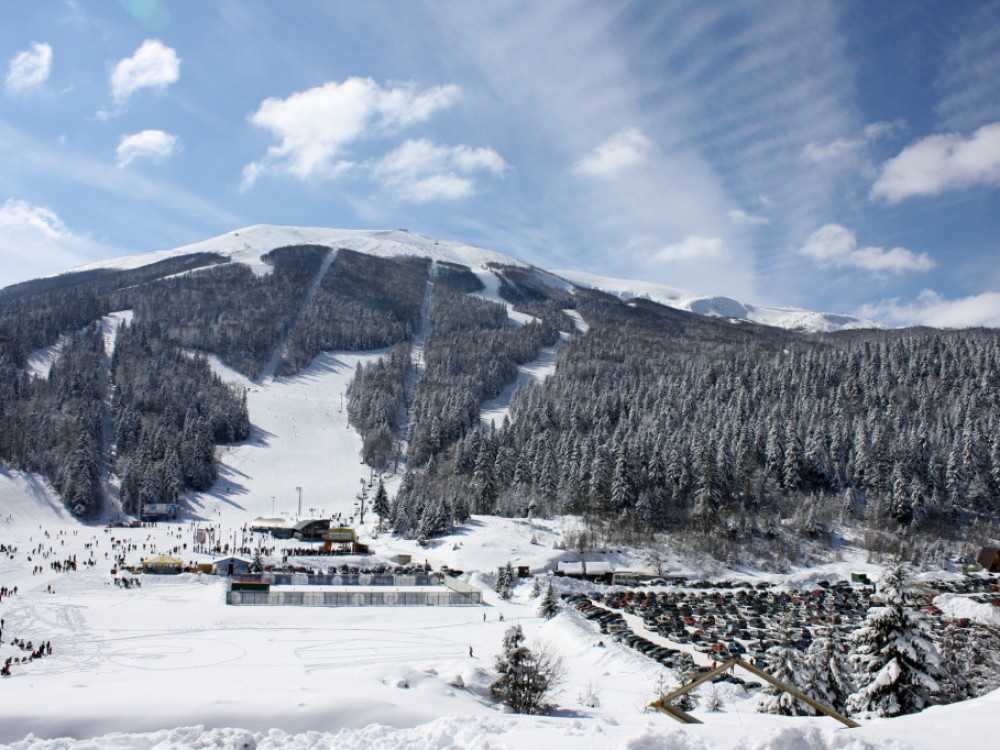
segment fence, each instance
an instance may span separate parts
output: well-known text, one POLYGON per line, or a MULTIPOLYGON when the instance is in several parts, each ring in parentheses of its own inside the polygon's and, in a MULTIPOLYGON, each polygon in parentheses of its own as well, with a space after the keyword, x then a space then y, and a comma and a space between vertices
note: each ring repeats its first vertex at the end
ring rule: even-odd
POLYGON ((308 580, 301 580, 306 577, 294 574, 269 576, 264 578, 290 579, 286 581, 236 581, 225 596, 227 604, 239 606, 354 606, 461 606, 478 605, 482 603, 481 591, 456 579, 437 575, 429 576, 398 575, 368 576, 363 574, 351 576, 308 576, 308 580), (327 582, 327 579, 346 579, 358 579, 357 583, 327 582), (393 579, 384 583, 373 583, 362 580, 372 578, 393 579), (425 583, 415 582, 422 578, 433 579, 425 583))

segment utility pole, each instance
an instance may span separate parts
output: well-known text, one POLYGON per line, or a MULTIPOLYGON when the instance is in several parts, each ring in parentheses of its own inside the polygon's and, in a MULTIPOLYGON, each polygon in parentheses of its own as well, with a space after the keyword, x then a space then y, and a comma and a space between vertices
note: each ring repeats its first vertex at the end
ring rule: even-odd
POLYGON ((364 478, 361 478, 361 491, 357 497, 359 504, 359 522, 363 527, 365 508, 365 504, 367 497, 367 491, 364 478))
POLYGON ((301 520, 302 510, 302 487, 297 485, 296 489, 298 493, 298 511, 297 515, 301 520))

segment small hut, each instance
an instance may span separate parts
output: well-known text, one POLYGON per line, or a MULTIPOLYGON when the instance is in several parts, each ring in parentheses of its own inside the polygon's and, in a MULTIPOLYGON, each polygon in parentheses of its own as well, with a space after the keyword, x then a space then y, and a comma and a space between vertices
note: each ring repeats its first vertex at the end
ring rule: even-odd
POLYGON ((983 546, 977 557, 977 563, 981 566, 983 570, 993 573, 1000 573, 1000 549, 995 547, 983 546))
POLYGON ((234 556, 227 556, 212 561, 212 572, 217 575, 225 575, 229 576, 236 575, 244 575, 248 573, 252 564, 251 560, 245 558, 234 556))

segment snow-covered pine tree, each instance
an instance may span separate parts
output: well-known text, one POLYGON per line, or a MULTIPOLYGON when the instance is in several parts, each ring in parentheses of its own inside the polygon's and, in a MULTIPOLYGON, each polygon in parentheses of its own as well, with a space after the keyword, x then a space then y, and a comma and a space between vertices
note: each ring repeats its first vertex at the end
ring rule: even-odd
POLYGON ((381 531, 385 520, 390 515, 390 508, 388 496, 382 481, 380 481, 374 497, 372 509, 379 517, 379 522, 378 527, 381 531))
POLYGON ((507 563, 498 567, 496 582, 496 590, 501 599, 505 600, 509 600, 512 595, 515 581, 514 580, 512 564, 508 561, 507 563))
POLYGON ((723 704, 722 697, 716 685, 710 685, 703 699, 702 704, 705 711, 712 712, 717 712, 721 711, 723 704))
POLYGON ((539 597, 542 593, 541 584, 541 579, 539 576, 535 576, 533 580, 531 592, 531 597, 535 598, 539 597))
POLYGON ((942 659, 947 676, 943 681, 943 702, 952 702, 983 695, 1000 687, 1000 631, 981 625, 974 624, 963 628, 951 623, 945 629, 940 640, 942 659))
POLYGON ((523 631, 519 624, 507 630, 504 637, 503 650, 497 657, 495 667, 499 677, 490 686, 491 695, 517 713, 536 714, 541 713, 545 707, 545 701, 557 687, 562 673, 560 662, 545 652, 534 652, 525 645, 523 631))
POLYGON ((917 712, 936 702, 944 675, 939 654, 930 637, 928 627, 920 615, 907 606, 905 591, 906 575, 902 563, 895 563, 887 568, 880 581, 874 599, 877 605, 869 608, 864 624, 850 635, 850 660, 858 688, 848 699, 848 712, 861 718, 898 716, 917 712))
POLYGON ((848 697, 853 690, 849 667, 844 652, 842 639, 835 629, 818 632, 816 637, 810 645, 806 655, 806 660, 809 666, 805 673, 806 681, 800 688, 808 696, 838 711, 843 711, 848 697))
MULTIPOLYGON (((801 655, 793 645, 792 634, 794 623, 790 615, 785 614, 779 624, 780 636, 778 643, 766 652, 766 664, 765 669, 771 676, 787 685, 800 689, 809 682, 808 669, 801 655)), ((789 716, 805 716, 814 715, 813 709, 785 691, 769 684, 763 690, 763 695, 757 707, 757 712, 789 716)))
POLYGON ((539 615, 547 619, 551 619, 558 613, 559 607, 559 601, 554 591, 552 583, 550 581, 543 598, 539 606, 539 615))
MULTIPOLYGON (((686 685, 697 677, 698 671, 692 656, 687 651, 681 651, 675 658, 673 670, 674 669, 678 685, 666 693, 668 694, 673 690, 686 685)), ((691 711, 694 707, 694 700, 692 694, 689 692, 678 697, 672 701, 672 705, 683 711, 691 711)))

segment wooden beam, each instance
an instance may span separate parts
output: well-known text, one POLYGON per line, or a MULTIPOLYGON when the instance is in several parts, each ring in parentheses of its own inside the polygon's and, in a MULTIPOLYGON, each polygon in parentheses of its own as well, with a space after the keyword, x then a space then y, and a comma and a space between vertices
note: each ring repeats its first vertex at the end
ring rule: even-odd
POLYGON ((859 724, 811 698, 794 688, 780 681, 754 666, 737 657, 730 661, 775 686, 809 705, 818 711, 837 720, 850 728, 858 728, 859 724))
POLYGON ((660 701, 658 701, 652 705, 658 710, 671 716, 682 723, 687 724, 704 724, 701 721, 677 707, 660 701))
POLYGON ((692 717, 671 704, 676 698, 693 690, 705 682, 726 671, 731 667, 738 666, 812 707, 821 713, 837 720, 850 728, 858 728, 859 724, 809 697, 792 687, 771 676, 762 670, 744 661, 737 656, 722 665, 700 676, 649 705, 653 708, 667 714, 685 723, 702 723, 692 717))
POLYGON ((693 690, 705 682, 724 672, 734 664, 734 660, 730 660, 722 665, 703 674, 694 680, 663 697, 659 702, 670 703, 678 697, 687 693, 693 690))

